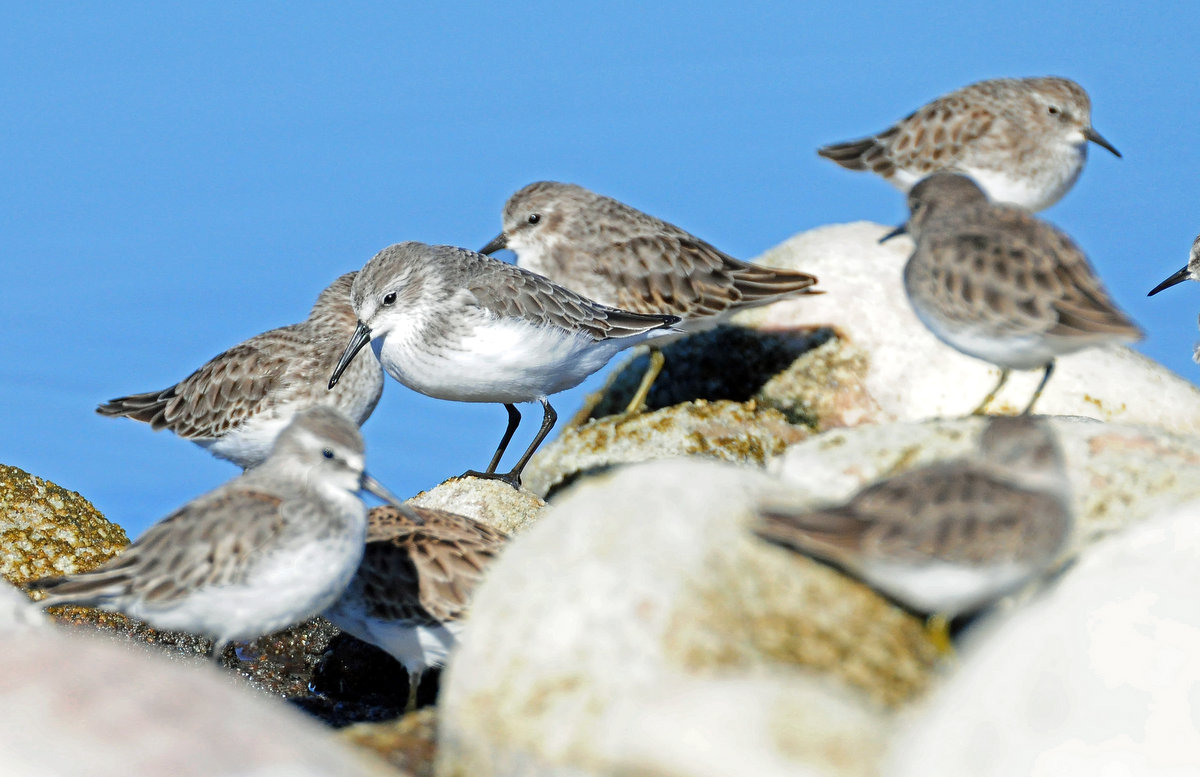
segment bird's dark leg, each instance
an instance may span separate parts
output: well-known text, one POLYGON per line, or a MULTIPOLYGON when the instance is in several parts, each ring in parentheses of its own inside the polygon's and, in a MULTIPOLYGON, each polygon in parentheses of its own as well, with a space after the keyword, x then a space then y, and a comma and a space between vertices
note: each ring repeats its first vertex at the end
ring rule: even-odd
POLYGON ((1054 370, 1054 362, 1052 361, 1045 366, 1043 376, 1034 394, 1029 403, 1023 411, 1021 415, 1029 415, 1033 409, 1034 405, 1042 393, 1054 370))
POLYGON ((502 480, 518 490, 521 484, 521 474, 525 466, 557 421, 557 415, 546 398, 542 397, 538 401, 542 404, 544 412, 542 423, 534 439, 510 472, 505 474, 468 472, 467 475, 485 478, 502 480))
POLYGON ((521 414, 514 404, 509 403, 505 403, 505 407, 508 413, 508 425, 496 451, 491 460, 485 472, 488 474, 494 473, 512 437, 519 425, 521 418, 521 414))

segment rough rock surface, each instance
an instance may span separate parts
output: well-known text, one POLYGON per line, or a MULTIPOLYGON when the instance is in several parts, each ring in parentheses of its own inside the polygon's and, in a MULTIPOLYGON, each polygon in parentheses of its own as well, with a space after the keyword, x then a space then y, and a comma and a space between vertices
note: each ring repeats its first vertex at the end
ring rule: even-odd
POLYGON ((892 777, 1006 776, 1015 775, 1078 777, 1113 774, 1165 777, 1200 773, 1200 610, 1196 606, 1196 591, 1200 589, 1200 501, 1145 522, 1098 545, 1037 602, 976 632, 963 653, 961 667, 913 718, 911 727, 896 734, 892 763, 883 773, 892 777))
POLYGON ((596 474, 616 465, 650 460, 697 456, 760 467, 767 459, 807 436, 808 429, 793 424, 779 411, 746 402, 697 400, 659 410, 630 416, 608 416, 566 429, 531 461, 524 476, 526 487, 537 493, 547 495, 583 476, 596 474))
POLYGON ((527 484, 519 491, 500 481, 470 477, 448 479, 433 489, 421 493, 407 501, 419 506, 457 513, 480 521, 509 534, 516 533, 534 520, 546 503, 527 484))
MULTIPOLYGON (((1072 502, 1076 523, 1073 546, 1076 550, 1100 536, 1139 521, 1162 510, 1200 497, 1200 438, 1170 434, 1157 429, 1097 422, 1089 418, 1047 418, 1058 438, 1072 486, 1072 502)), ((807 508, 843 502, 868 483, 941 460, 963 457, 974 451, 986 420, 972 417, 923 423, 892 424, 832 430, 795 446, 769 464, 768 470, 796 489, 786 501, 807 508)))
POLYGON ((792 554, 754 538, 746 528, 758 500, 780 492, 776 482, 750 469, 712 462, 681 460, 643 464, 584 481, 567 493, 507 549, 477 593, 472 617, 442 689, 441 774, 500 774, 529 758, 553 766, 601 769, 611 765, 612 753, 602 751, 595 732, 604 730, 632 700, 644 698, 665 678, 681 675, 709 676, 784 662, 818 669, 884 704, 899 704, 924 690, 937 656, 918 619, 881 599, 864 586, 824 566, 796 564, 792 554))
POLYGON ((42 577, 91 569, 128 545, 128 538, 120 527, 109 522, 82 496, 11 466, 0 464, 0 575, 12 583, 19 584, 42 577))
MULTIPOLYGON (((740 313, 733 322, 773 333, 830 327, 859 354, 866 354, 865 372, 854 377, 867 389, 859 420, 877 422, 963 416, 971 411, 997 382, 999 370, 985 362, 964 355, 937 340, 913 314, 902 286, 901 273, 913 246, 906 236, 879 246, 878 239, 890 228, 867 222, 822 227, 797 235, 754 260, 772 266, 802 269, 818 276, 824 295, 803 297, 740 313)), ((1200 435, 1200 390, 1167 369, 1127 348, 1088 349, 1058 360, 1056 371, 1037 406, 1038 412, 1060 415, 1079 415, 1200 435)), ((989 412, 1018 413, 1031 397, 1041 372, 1015 372, 989 412)), ((810 384, 806 376, 796 376, 799 389, 810 384)), ((818 395, 806 395, 813 401, 821 401, 818 395)))

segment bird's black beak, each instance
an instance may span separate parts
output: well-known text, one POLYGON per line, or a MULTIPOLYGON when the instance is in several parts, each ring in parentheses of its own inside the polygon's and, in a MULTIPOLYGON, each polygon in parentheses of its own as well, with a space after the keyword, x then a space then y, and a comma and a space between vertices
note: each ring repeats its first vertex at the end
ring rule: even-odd
POLYGON ((1089 127, 1083 131, 1084 138, 1104 148, 1120 159, 1122 156, 1110 143, 1091 127, 1089 127))
POLYGON ((882 244, 892 239, 901 235, 907 234, 907 224, 902 224, 897 227, 879 239, 878 243, 882 244))
POLYGON ((406 507, 403 502, 373 477, 364 472, 362 476, 360 484, 362 489, 378 497, 385 502, 401 509, 405 509, 406 507))
POLYGON ((506 248, 507 244, 507 238, 503 232, 486 244, 479 252, 486 255, 489 255, 499 250, 506 248))
POLYGON ((359 351, 371 341, 371 329, 360 321, 336 366, 329 381, 328 388, 332 390, 338 382, 342 374, 359 351))
POLYGON ((1184 267, 1166 279, 1149 292, 1147 296, 1152 296, 1164 290, 1180 283, 1188 279, 1189 275, 1189 270, 1188 265, 1184 267))

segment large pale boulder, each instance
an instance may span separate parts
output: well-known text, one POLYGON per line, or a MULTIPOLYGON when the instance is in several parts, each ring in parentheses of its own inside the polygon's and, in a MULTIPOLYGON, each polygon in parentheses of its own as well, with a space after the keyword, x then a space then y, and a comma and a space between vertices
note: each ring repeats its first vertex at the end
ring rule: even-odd
MULTIPOLYGON (((802 269, 816 275, 825 294, 794 299, 739 314, 735 322, 767 331, 797 331, 832 327, 855 357, 865 357, 860 374, 847 376, 851 384, 860 384, 865 390, 856 422, 908 420, 961 416, 970 412, 996 383, 1000 371, 988 363, 964 355, 936 339, 913 314, 902 285, 901 272, 912 250, 912 242, 905 236, 880 245, 877 241, 889 228, 866 222, 823 227, 805 232, 764 253, 756 261, 773 266, 802 269)), ((1200 434, 1200 389, 1167 369, 1127 348, 1092 348, 1062 358, 1037 407, 1038 412, 1057 415, 1078 415, 1125 423, 1148 425, 1183 433, 1200 434)), ((803 399, 806 391, 814 402, 821 402, 822 384, 813 387, 802 356, 799 364, 763 393, 785 402, 803 399)), ((1041 371, 1015 373, 990 408, 992 412, 1020 412, 1032 395, 1041 371)))
POLYGON ((1195 597, 1200 586, 1200 501, 1144 523, 1098 544, 1039 601, 976 632, 962 655, 962 666, 915 716, 909 728, 896 734, 890 766, 882 772, 890 777, 1009 777, 1092 777, 1096 775, 1138 775, 1142 777, 1175 777, 1200 773, 1200 617, 1195 597))
POLYGON ((504 775, 531 761, 547 768, 608 769, 623 751, 601 733, 610 731, 673 677, 710 677, 755 668, 769 673, 777 661, 812 668, 882 704, 899 704, 922 692, 937 657, 918 620, 878 597, 870 589, 824 566, 797 563, 793 554, 758 540, 746 529, 760 500, 780 493, 780 486, 757 470, 705 461, 675 460, 633 466, 587 480, 562 495, 537 523, 516 537, 477 592, 462 644, 443 682, 439 757, 443 775, 504 775))
MULTIPOLYGON (((329 732, 279 701, 238 685, 237 680, 208 666, 188 665, 102 639, 46 627, 16 627, 10 616, 0 628, 0 654, 3 658, 0 687, 0 769, 6 777, 122 777, 139 774, 269 777, 283 774, 310 777, 395 774, 386 766, 339 744, 329 732)), ((2 598, 17 607, 22 594, 7 589, 2 598)))

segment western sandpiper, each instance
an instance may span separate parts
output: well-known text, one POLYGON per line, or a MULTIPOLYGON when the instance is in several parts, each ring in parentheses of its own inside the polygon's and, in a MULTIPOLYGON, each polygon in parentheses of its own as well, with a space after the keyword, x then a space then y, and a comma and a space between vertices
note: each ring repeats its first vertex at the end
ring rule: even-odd
POLYGON ((509 413, 509 424, 486 471, 468 471, 465 475, 501 479, 517 489, 523 468, 558 418, 546 397, 575 386, 602 367, 620 350, 672 332, 679 318, 671 315, 645 315, 603 306, 531 272, 462 248, 407 242, 388 247, 371 259, 355 279, 350 295, 359 323, 328 383, 332 389, 362 347, 370 343, 385 371, 404 385, 429 396, 456 401, 504 403, 509 413), (494 472, 521 418, 514 403, 537 400, 544 409, 543 422, 535 438, 510 472, 501 474, 494 472))
POLYGON ((504 546, 508 536, 478 521, 457 514, 407 505, 374 507, 368 514, 367 542, 361 565, 342 596, 324 612, 325 617, 344 631, 384 649, 405 666, 409 676, 408 710, 414 709, 421 675, 428 667, 444 666, 463 626, 473 591, 488 565, 504 546))

